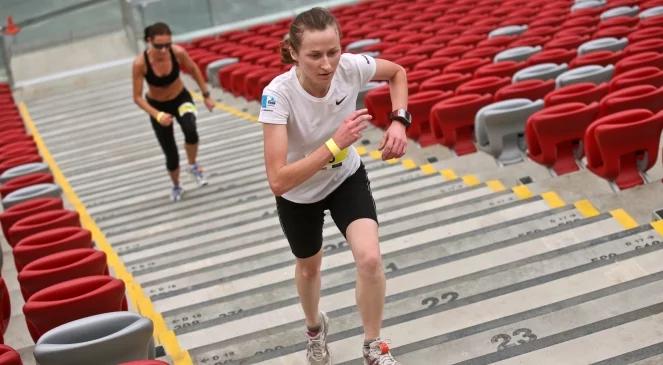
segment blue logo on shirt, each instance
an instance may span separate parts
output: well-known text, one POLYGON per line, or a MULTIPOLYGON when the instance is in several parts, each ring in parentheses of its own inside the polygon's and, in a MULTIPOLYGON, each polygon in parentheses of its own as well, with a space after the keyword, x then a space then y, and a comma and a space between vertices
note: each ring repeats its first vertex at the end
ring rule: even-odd
POLYGON ((265 95, 262 96, 261 105, 262 108, 267 108, 272 107, 276 105, 276 99, 274 96, 265 94, 265 95))

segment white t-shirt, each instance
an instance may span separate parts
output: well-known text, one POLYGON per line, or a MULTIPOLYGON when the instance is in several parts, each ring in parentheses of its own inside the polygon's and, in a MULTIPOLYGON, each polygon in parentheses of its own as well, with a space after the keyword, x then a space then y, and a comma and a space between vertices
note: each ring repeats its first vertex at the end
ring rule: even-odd
MULTIPOLYGON (((344 119, 356 110, 356 100, 361 87, 373 78, 376 70, 375 60, 371 56, 350 54, 342 54, 328 93, 322 98, 314 97, 304 90, 296 77, 296 66, 292 67, 289 71, 276 77, 263 91, 259 121, 263 123, 287 125, 288 140, 287 163, 292 163, 305 157, 324 144, 336 131, 344 119)), ((323 199, 337 188, 342 182, 359 168, 360 159, 354 147, 350 146, 329 163, 326 167, 298 186, 282 195, 285 199, 298 203, 313 203, 323 199)))

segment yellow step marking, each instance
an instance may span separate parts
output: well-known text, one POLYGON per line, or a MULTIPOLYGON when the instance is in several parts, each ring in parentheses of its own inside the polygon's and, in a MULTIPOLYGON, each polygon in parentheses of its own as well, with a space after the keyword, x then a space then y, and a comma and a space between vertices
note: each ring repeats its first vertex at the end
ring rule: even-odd
POLYGON ((356 149, 357 153, 361 156, 363 156, 367 154, 367 149, 363 146, 357 146, 356 149))
POLYGON ((457 179, 458 177, 453 170, 449 169, 444 169, 446 170, 441 170, 440 173, 447 181, 457 179))
POLYGON ((437 173, 437 169, 431 164, 427 164, 420 166, 420 168, 425 175, 429 175, 437 173))
POLYGON ((417 168, 417 164, 412 160, 410 159, 406 159, 402 161, 402 164, 404 168, 409 170, 417 168))
POLYGON ((663 236, 663 220, 659 220, 651 223, 652 227, 662 236, 663 236))
POLYGON ((503 185, 501 181, 497 180, 489 180, 491 181, 487 181, 486 184, 489 188, 495 192, 498 192, 506 190, 505 186, 503 185))
POLYGON ((551 208, 557 208, 562 207, 566 204, 557 193, 553 192, 548 192, 541 194, 541 195, 551 208))
POLYGON ((370 157, 376 160, 380 160, 382 159, 382 155, 381 151, 377 150, 374 150, 369 153, 370 157))
POLYGON ((638 226, 638 223, 623 209, 616 209, 616 210, 609 211, 613 217, 626 229, 630 229, 634 228, 638 226))
POLYGON ((514 187, 513 186, 512 190, 517 197, 522 200, 530 198, 534 195, 526 185, 519 185, 514 187))
POLYGON ((577 210, 585 217, 593 217, 599 215, 600 213, 593 205, 589 200, 584 199, 579 201, 574 204, 577 210))

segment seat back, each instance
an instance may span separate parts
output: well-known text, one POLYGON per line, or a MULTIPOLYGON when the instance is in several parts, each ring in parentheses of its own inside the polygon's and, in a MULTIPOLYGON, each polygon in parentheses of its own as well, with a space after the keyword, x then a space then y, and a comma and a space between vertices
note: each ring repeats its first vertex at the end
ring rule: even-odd
POLYGON ((504 86, 495 93, 495 101, 500 101, 508 99, 525 98, 533 101, 535 100, 542 99, 549 93, 555 89, 555 84, 554 80, 545 80, 531 79, 504 86))
POLYGON ((524 134, 526 122, 530 115, 543 108, 543 100, 532 101, 528 99, 510 99, 491 104, 484 107, 477 113, 475 121, 475 132, 478 148, 490 154, 503 164, 510 164, 519 162, 523 160, 522 151, 523 151, 521 138, 524 134))
POLYGON ((434 135, 437 141, 450 148, 453 148, 456 154, 461 155, 471 153, 477 151, 474 142, 474 123, 477 112, 483 107, 490 104, 493 98, 488 94, 481 95, 477 94, 467 94, 451 97, 441 101, 434 105, 432 109, 430 118, 434 135))
POLYGON ((550 93, 545 98, 545 103, 546 107, 561 104, 573 102, 581 102, 587 104, 600 101, 608 92, 608 84, 605 83, 597 85, 593 83, 576 83, 578 84, 573 84, 557 89, 550 93))
POLYGON ((559 75, 556 79, 556 86, 559 88, 573 84, 582 83, 590 83, 599 84, 609 82, 612 77, 615 68, 611 65, 606 66, 592 65, 575 68, 567 71, 559 75))
POLYGON ((663 110, 663 87, 657 88, 651 85, 638 85, 616 91, 609 94, 601 100, 600 109, 600 116, 604 116, 625 110, 632 109, 646 109, 656 113, 663 110))
POLYGON ((600 20, 605 20, 617 17, 624 16, 629 17, 633 17, 637 16, 640 10, 638 6, 620 6, 604 11, 600 16, 600 20))
POLYGON ((456 94, 460 95, 465 94, 495 94, 499 89, 503 87, 511 84, 511 80, 507 77, 488 76, 473 79, 464 83, 457 88, 456 94))
POLYGON ((84 228, 72 226, 51 229, 39 232, 31 235, 19 241, 13 250, 14 261, 18 272, 21 272, 24 267, 31 262, 42 257, 55 253, 67 250, 79 248, 89 248, 93 247, 92 237, 91 232, 84 228))
POLYGON ((567 70, 568 68, 567 64, 561 64, 561 65, 549 63, 539 64, 532 66, 530 66, 515 73, 512 79, 513 83, 531 79, 537 79, 544 80, 555 79, 559 75, 567 70))
POLYGON ((31 235, 48 230, 61 227, 80 227, 79 215, 77 212, 64 209, 50 210, 42 212, 23 218, 15 223, 9 230, 7 238, 8 242, 14 247, 23 239, 31 235))
POLYGON ((113 365, 130 361, 145 359, 154 359, 155 353, 152 335, 153 325, 151 321, 135 313, 113 311, 84 317, 51 329, 40 338, 34 349, 35 358, 40 365, 82 365, 86 364, 113 365))
POLYGON ((660 87, 663 86, 663 70, 653 67, 644 67, 636 69, 621 74, 612 79, 610 83, 610 92, 612 92, 623 89, 628 87, 646 84, 652 85, 656 87, 660 87))
POLYGON ((578 55, 583 55, 594 52, 601 51, 611 51, 616 52, 625 49, 628 44, 628 38, 621 38, 605 37, 591 40, 584 43, 578 47, 578 55))
POLYGON ((407 130, 407 137, 418 140, 421 145, 425 146, 437 143, 434 137, 429 118, 432 107, 441 100, 451 97, 453 93, 448 91, 432 90, 427 91, 421 91, 409 97, 408 104, 408 108, 412 117, 412 124, 407 130))
POLYGON ((518 62, 522 61, 526 61, 531 56, 542 51, 542 46, 521 46, 507 49, 499 53, 494 57, 493 62, 512 61, 518 62))

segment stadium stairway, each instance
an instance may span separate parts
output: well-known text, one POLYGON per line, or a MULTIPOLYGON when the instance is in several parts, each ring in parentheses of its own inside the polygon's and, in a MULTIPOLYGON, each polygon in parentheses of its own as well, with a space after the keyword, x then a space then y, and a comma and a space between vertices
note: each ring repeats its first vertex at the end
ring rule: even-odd
MULTIPOLYGON (((615 194, 604 181, 584 171, 556 178, 539 166, 526 162, 502 168, 482 153, 457 158, 441 147, 421 148, 413 144, 405 159, 383 162, 375 149, 381 134, 371 129, 357 145, 369 175, 379 213, 384 268, 388 279, 383 335, 393 340, 393 351, 404 364, 657 364, 663 362, 663 270, 663 222, 650 222, 650 211, 660 206, 663 184, 652 183, 615 194)), ((185 199, 175 204, 168 201, 169 182, 164 172, 163 157, 144 113, 133 106, 129 81, 121 80, 27 102, 27 110, 63 174, 118 255, 133 281, 130 294, 149 297, 149 310, 134 299, 135 309, 166 325, 160 329, 177 337, 156 334, 175 364, 304 364, 303 320, 293 280, 293 259, 278 223, 274 201, 264 174, 261 130, 256 121, 255 104, 241 105, 215 89, 215 98, 224 100, 212 114, 199 109, 200 159, 211 183, 201 189, 184 176, 185 199)), ((351 251, 329 218, 324 228, 323 288, 321 306, 331 317, 329 341, 335 364, 359 364, 362 329, 354 297, 355 273, 351 251)), ((181 132, 175 134, 181 147, 181 132)))

